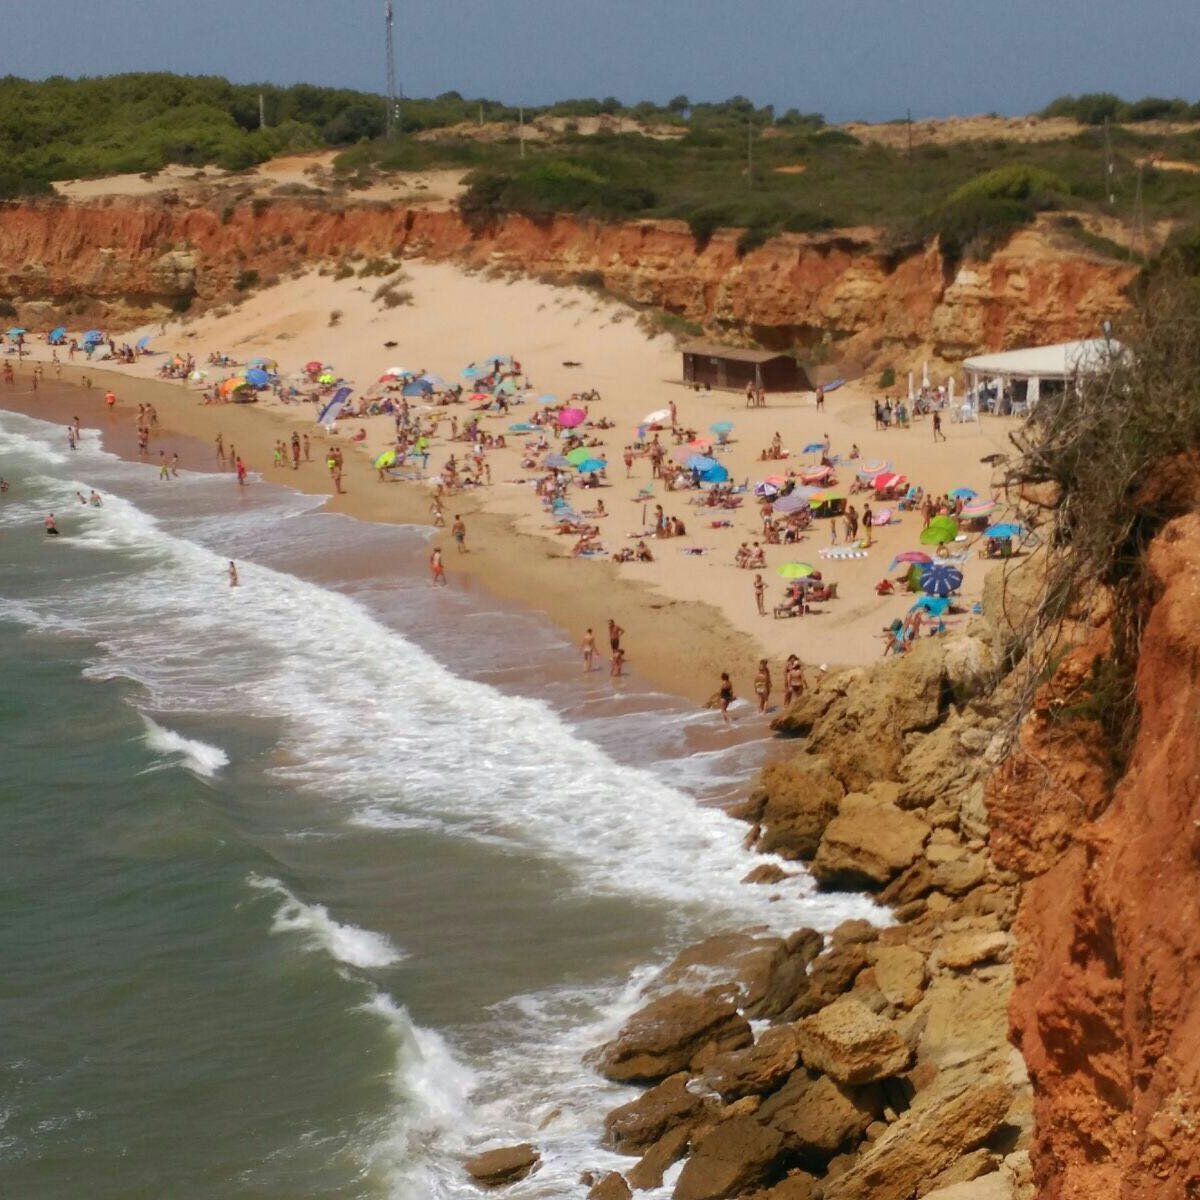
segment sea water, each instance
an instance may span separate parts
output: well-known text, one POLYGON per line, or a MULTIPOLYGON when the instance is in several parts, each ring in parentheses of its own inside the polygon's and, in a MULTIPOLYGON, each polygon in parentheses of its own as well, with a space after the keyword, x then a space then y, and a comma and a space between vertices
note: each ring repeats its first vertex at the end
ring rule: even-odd
POLYGON ((94 430, 71 452, 59 425, 0 412, 0 475, 11 480, 0 513, 0 1179, 12 1197, 293 1200, 297 1197, 450 1198, 478 1194, 460 1166, 469 1152, 528 1139, 544 1152, 544 1168, 507 1194, 522 1198, 585 1195, 580 1172, 629 1164, 597 1148, 603 1112, 634 1093, 602 1081, 583 1062, 586 1052, 615 1031, 654 968, 690 939, 750 924, 826 927, 869 909, 857 898, 820 896, 803 877, 769 889, 738 882, 758 860, 741 848, 745 828, 722 811, 761 763, 767 746, 755 721, 728 735, 713 720, 637 682, 581 676, 577 653, 539 619, 479 592, 429 587, 423 530, 365 524, 322 512, 319 501, 264 482, 240 490, 229 475, 183 472, 175 480, 106 452, 94 430), (63 536, 46 537, 41 521, 52 510, 63 536), (99 509, 77 502, 94 487, 105 499, 99 509), (227 560, 239 563, 240 587, 228 586, 227 560))

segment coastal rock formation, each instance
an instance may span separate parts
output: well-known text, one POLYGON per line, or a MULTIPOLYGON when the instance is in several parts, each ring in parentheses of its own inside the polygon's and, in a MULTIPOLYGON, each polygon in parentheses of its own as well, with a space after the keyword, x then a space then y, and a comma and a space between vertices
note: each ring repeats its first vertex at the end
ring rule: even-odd
POLYGON ((540 1162, 540 1154, 530 1143, 524 1143, 510 1147, 503 1147, 482 1153, 465 1161, 465 1168, 472 1178, 485 1187, 491 1188, 509 1185, 527 1177, 540 1162))
POLYGON ((1200 746, 1194 734, 1195 684, 1200 665, 1195 599, 1200 583, 1200 516, 1191 514, 1168 523, 1149 549, 1149 565, 1160 592, 1142 636, 1135 684, 1142 719, 1127 768, 1114 787, 1104 743, 1083 721, 1066 731, 1055 713, 1105 649, 1103 630, 1071 656, 1040 692, 1015 754, 987 788, 997 859, 1024 878, 1018 921, 1012 1030, 1035 1082, 1032 1167, 1039 1194, 1058 1200, 1105 1196, 1129 1200, 1182 1200, 1200 1189, 1200 847, 1196 823, 1200 746))
POLYGON ((962 265, 951 277, 934 245, 896 261, 873 229, 847 229, 812 235, 783 234, 746 253, 739 253, 737 230, 718 230, 701 249, 682 221, 650 220, 608 225, 566 216, 539 222, 513 215, 482 231, 470 230, 455 211, 422 206, 359 204, 331 197, 246 199, 232 185, 207 197, 170 194, 152 198, 108 198, 89 203, 34 201, 0 207, 0 298, 13 301, 22 320, 34 321, 34 305, 50 303, 58 316, 73 312, 118 329, 189 306, 225 303, 275 275, 352 256, 421 257, 537 276, 555 282, 588 281, 631 303, 676 315, 717 334, 851 364, 909 366, 928 358, 953 362, 972 352, 1091 335, 1103 320, 1126 307, 1122 289, 1137 270, 1133 265, 1097 260, 1080 248, 1065 248, 1043 223, 1019 233, 986 263, 962 265))
POLYGON ((839 1084, 859 1084, 877 1081, 898 1074, 907 1066, 912 1052, 904 1039, 891 1023, 851 996, 841 998, 797 1024, 796 1033, 801 1055, 806 1066, 821 1071, 839 1084))

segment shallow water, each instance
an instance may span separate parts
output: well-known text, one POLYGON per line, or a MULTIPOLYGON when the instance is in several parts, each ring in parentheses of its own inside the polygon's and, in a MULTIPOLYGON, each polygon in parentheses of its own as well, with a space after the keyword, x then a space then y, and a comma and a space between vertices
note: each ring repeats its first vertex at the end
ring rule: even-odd
POLYGON ((803 879, 769 890, 738 883, 758 859, 740 849, 745 828, 722 812, 770 750, 754 721, 730 735, 699 713, 632 680, 580 677, 576 651, 534 617, 478 593, 428 587, 422 530, 364 524, 320 512, 318 500, 265 484, 239 491, 225 475, 184 473, 172 482, 105 451, 93 431, 72 454, 58 425, 0 413, 0 473, 13 483, 0 505, 0 642, 7 766, 0 781, 0 962, 0 1167, 11 1194, 44 1197, 452 1197, 474 1195, 459 1166, 463 1152, 531 1136, 545 1152, 545 1168, 509 1194, 522 1197, 584 1195, 579 1172, 617 1161, 595 1147, 601 1113, 627 1093, 592 1076, 580 1058, 634 1006, 644 974, 687 940, 733 925, 823 926, 868 910, 863 900, 815 895, 803 879), (40 522, 53 509, 64 536, 47 540, 40 522), (106 497, 98 510, 74 500, 94 486, 106 497), (242 585, 228 587, 228 559, 238 560, 242 585))

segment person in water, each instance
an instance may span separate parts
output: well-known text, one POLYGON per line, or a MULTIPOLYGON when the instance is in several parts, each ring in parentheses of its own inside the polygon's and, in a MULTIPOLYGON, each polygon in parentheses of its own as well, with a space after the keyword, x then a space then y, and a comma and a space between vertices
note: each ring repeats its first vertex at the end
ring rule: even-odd
POLYGON ((234 561, 230 559, 228 569, 229 587, 237 587, 239 584, 239 578, 237 568, 234 561))
POLYGON ((59 536, 60 532, 57 526, 54 514, 50 513, 44 520, 46 534, 50 536, 59 536))

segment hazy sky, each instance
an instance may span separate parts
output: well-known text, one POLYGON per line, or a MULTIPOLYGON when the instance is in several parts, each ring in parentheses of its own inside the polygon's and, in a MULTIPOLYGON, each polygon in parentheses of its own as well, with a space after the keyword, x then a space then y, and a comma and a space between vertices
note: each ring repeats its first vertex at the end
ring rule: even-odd
MULTIPOLYGON (((825 113, 830 120, 869 119, 985 112, 1026 113, 1067 92, 1114 91, 1131 100, 1148 94, 1200 99, 1200 3, 1191 0, 781 0, 396 0, 399 76, 405 95, 424 96, 451 90, 531 105, 570 97, 615 95, 623 101, 666 100, 678 94, 709 101, 741 93, 761 103, 825 113)), ((185 73, 220 73, 236 81, 309 82, 384 91, 383 0, 56 0, 51 4, 6 1, 1 29, 3 72, 29 77, 162 69, 185 73)))

